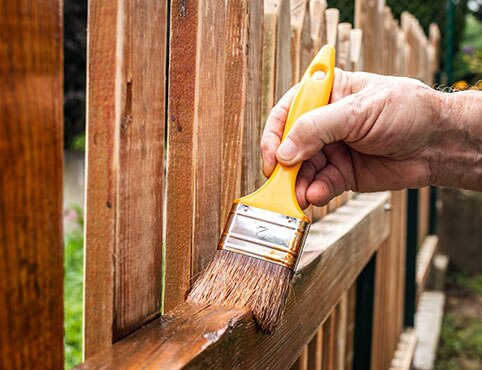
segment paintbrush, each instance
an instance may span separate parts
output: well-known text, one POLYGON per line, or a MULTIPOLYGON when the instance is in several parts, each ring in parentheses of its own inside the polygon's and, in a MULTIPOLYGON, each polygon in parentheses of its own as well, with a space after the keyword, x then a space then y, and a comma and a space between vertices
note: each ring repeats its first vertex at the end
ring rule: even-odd
MULTIPOLYGON (((247 307, 251 309, 258 325, 264 332, 272 332, 280 321, 287 298, 291 281, 311 222, 299 206, 295 192, 296 178, 302 163, 290 167, 286 167, 278 163, 268 181, 254 193, 235 200, 231 210, 214 259, 195 283, 187 299, 190 302, 247 307)), ((304 113, 327 104, 330 96, 334 77, 335 51, 331 45, 325 45, 317 54, 305 73, 291 104, 283 134, 284 140, 295 121, 304 113), (317 72, 324 72, 324 79, 316 79, 312 76, 317 72)))

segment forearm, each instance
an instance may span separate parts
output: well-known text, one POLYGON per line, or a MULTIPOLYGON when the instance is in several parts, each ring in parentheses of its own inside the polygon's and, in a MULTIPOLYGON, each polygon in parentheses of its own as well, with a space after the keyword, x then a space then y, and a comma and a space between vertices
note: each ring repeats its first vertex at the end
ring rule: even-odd
POLYGON ((430 164, 432 175, 431 181, 433 185, 457 187, 478 191, 482 191, 482 93, 475 91, 466 91, 448 94, 438 92, 441 103, 440 117, 438 122, 430 164))

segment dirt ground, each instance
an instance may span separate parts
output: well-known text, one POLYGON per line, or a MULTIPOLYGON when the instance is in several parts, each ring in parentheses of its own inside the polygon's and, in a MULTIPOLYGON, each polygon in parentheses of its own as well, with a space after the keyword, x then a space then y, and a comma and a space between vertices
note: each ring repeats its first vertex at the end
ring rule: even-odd
POLYGON ((445 308, 445 312, 435 367, 436 370, 482 370, 482 274, 472 275, 451 269, 449 272, 445 289, 447 297, 445 308))

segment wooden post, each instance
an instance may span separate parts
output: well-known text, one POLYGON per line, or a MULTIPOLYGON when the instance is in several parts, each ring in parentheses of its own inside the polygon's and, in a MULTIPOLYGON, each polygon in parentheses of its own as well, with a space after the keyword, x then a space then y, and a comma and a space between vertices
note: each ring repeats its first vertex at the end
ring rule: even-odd
POLYGON ((310 0, 309 2, 310 16, 311 34, 313 45, 313 49, 315 55, 321 47, 326 43, 326 33, 325 12, 327 5, 326 0, 310 0))
POLYGON ((326 36, 327 44, 329 44, 335 47, 336 47, 337 33, 339 18, 339 10, 334 8, 330 8, 325 11, 326 23, 326 36))
POLYGON ((107 3, 94 0, 89 2, 88 36, 89 40, 87 130, 87 178, 85 248, 84 357, 90 357, 158 315, 160 311, 162 288, 162 262, 163 196, 165 103, 165 44, 166 4, 161 1, 143 1, 139 4, 129 1, 114 1, 107 3))
POLYGON ((358 29, 351 29, 350 32, 350 62, 351 66, 350 71, 356 71, 361 70, 363 65, 363 61, 361 53, 362 39, 363 35, 362 30, 358 29))
POLYGON ((308 364, 308 370, 322 370, 323 352, 323 324, 317 330, 315 335, 311 341, 309 345, 308 364))
POLYGON ((166 252, 165 275, 165 310, 168 311, 184 301, 185 295, 190 285, 190 279, 197 277, 212 257, 216 249, 219 238, 221 220, 220 213, 222 186, 221 180, 224 106, 225 52, 225 2, 190 2, 171 0, 170 39, 168 137, 166 204, 166 231, 165 244, 166 252))
POLYGON ((261 134, 268 115, 275 103, 289 87, 291 82, 290 41, 291 37, 290 12, 290 4, 289 0, 264 0, 264 22, 263 45, 262 78, 262 83, 261 134))
POLYGON ((291 21, 291 46, 290 50, 291 64, 291 86, 299 82, 304 71, 308 66, 313 56, 312 45, 310 17, 309 11, 310 11, 307 0, 291 0, 291 7, 290 11, 291 21))
POLYGON ((367 72, 381 73, 382 53, 383 27, 383 12, 385 1, 383 0, 356 0, 355 5, 355 27, 363 30, 363 46, 364 68, 367 72))
POLYGON ((64 367, 63 339, 63 272, 62 199, 63 133, 63 61, 62 2, 57 0, 49 2, 6 2, 2 4, 2 15, 0 19, 0 169, 0 249, 2 253, 0 261, 0 369, 60 369, 64 367))
POLYGON ((263 35, 264 31, 263 20, 263 2, 256 0, 251 0, 247 2, 248 6, 248 17, 246 47, 247 60, 246 93, 246 100, 245 117, 243 137, 243 161, 241 178, 241 194, 245 195, 252 192, 258 188, 260 184, 260 163, 259 152, 260 136, 261 130, 265 123, 261 121, 262 64, 263 48, 263 35))
POLYGON ((337 33, 338 37, 337 44, 338 67, 345 70, 350 70, 350 32, 353 26, 349 23, 344 22, 339 24, 338 25, 338 29, 337 33))

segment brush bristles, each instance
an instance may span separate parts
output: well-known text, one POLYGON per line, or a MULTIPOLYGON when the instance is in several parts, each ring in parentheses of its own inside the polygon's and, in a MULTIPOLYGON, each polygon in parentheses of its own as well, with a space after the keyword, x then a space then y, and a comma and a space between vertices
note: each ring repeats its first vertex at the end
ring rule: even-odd
POLYGON ((262 331, 272 333, 279 322, 280 322, 289 291, 289 286, 293 273, 290 269, 277 264, 268 262, 223 250, 218 250, 214 259, 195 283, 187 299, 189 302, 204 303, 240 307, 247 307, 251 309, 256 322, 262 331))

